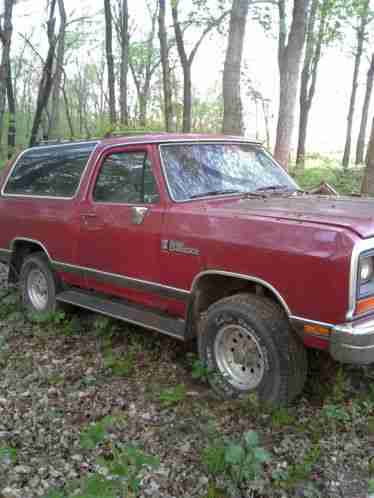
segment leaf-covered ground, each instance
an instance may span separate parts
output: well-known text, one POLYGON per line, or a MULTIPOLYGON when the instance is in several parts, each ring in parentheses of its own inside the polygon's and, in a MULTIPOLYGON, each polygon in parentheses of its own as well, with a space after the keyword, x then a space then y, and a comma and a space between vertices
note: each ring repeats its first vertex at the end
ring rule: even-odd
POLYGON ((82 312, 67 315, 57 314, 45 323, 32 323, 23 316, 15 292, 6 288, 6 267, 0 267, 0 442, 0 498, 63 497, 70 496, 110 498, 128 496, 174 498, 223 498, 235 495, 235 475, 220 459, 220 449, 242 439, 249 430, 258 434, 257 458, 262 461, 255 479, 241 481, 236 497, 284 497, 363 498, 367 496, 369 482, 374 473, 374 369, 341 368, 324 355, 311 355, 311 374, 304 395, 288 410, 259 407, 253 398, 238 402, 223 402, 214 398, 203 379, 204 373, 197 363, 193 344, 188 346, 144 330, 82 312), (264 457, 265 449, 271 460, 264 457))

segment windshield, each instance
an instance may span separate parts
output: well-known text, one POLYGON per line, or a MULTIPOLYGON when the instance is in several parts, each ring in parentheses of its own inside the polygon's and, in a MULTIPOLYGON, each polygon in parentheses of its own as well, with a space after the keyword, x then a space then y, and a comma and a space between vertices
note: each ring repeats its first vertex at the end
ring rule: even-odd
POLYGON ((161 146, 161 154, 167 180, 172 198, 177 201, 182 201, 212 195, 255 192, 263 190, 268 191, 294 191, 298 188, 296 184, 281 167, 277 165, 263 149, 255 145, 231 143, 232 144, 187 144, 165 145, 161 146))

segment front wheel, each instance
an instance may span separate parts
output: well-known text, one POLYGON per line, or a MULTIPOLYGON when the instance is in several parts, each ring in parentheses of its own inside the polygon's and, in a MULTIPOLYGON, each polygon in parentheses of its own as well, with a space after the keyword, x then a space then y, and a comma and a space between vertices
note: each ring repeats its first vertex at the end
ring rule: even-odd
POLYGON ((252 392, 256 393, 261 401, 276 404, 286 404, 294 399, 302 390, 306 378, 307 368, 307 359, 304 347, 291 329, 288 320, 278 306, 268 299, 249 294, 239 294, 220 300, 209 308, 201 324, 199 338, 199 356, 210 372, 208 377, 213 388, 222 398, 229 399, 242 397, 252 392))
POLYGON ((58 309, 58 303, 56 302, 57 280, 49 264, 48 259, 43 252, 33 253, 25 258, 22 265, 20 275, 20 281, 22 292, 22 299, 24 307, 31 312, 46 315, 55 311, 58 309))

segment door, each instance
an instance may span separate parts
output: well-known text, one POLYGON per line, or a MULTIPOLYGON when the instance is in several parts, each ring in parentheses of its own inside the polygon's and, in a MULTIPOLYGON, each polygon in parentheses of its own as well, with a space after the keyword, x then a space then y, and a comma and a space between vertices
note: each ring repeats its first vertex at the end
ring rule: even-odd
POLYGON ((84 267, 85 286, 111 294, 131 299, 145 304, 158 306, 152 293, 152 286, 160 280, 160 262, 161 232, 164 208, 161 204, 158 187, 153 170, 150 147, 134 147, 114 148, 106 153, 99 162, 86 199, 82 204, 80 213, 81 229, 79 256, 79 265, 84 267))

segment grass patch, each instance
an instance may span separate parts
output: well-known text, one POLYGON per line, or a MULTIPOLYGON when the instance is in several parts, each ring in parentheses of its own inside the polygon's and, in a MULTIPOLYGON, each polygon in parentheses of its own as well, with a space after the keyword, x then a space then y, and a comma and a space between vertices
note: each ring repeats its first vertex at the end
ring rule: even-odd
POLYGON ((305 169, 301 170, 295 167, 290 170, 291 175, 302 188, 307 190, 317 186, 323 181, 328 183, 336 189, 340 194, 349 195, 360 193, 362 180, 364 172, 364 168, 360 167, 352 167, 345 170, 342 168, 338 161, 324 157, 319 156, 318 158, 307 158, 305 169))
POLYGON ((174 406, 182 402, 186 399, 186 388, 183 384, 179 384, 174 387, 169 388, 161 390, 158 396, 160 402, 162 407, 167 408, 174 406))

